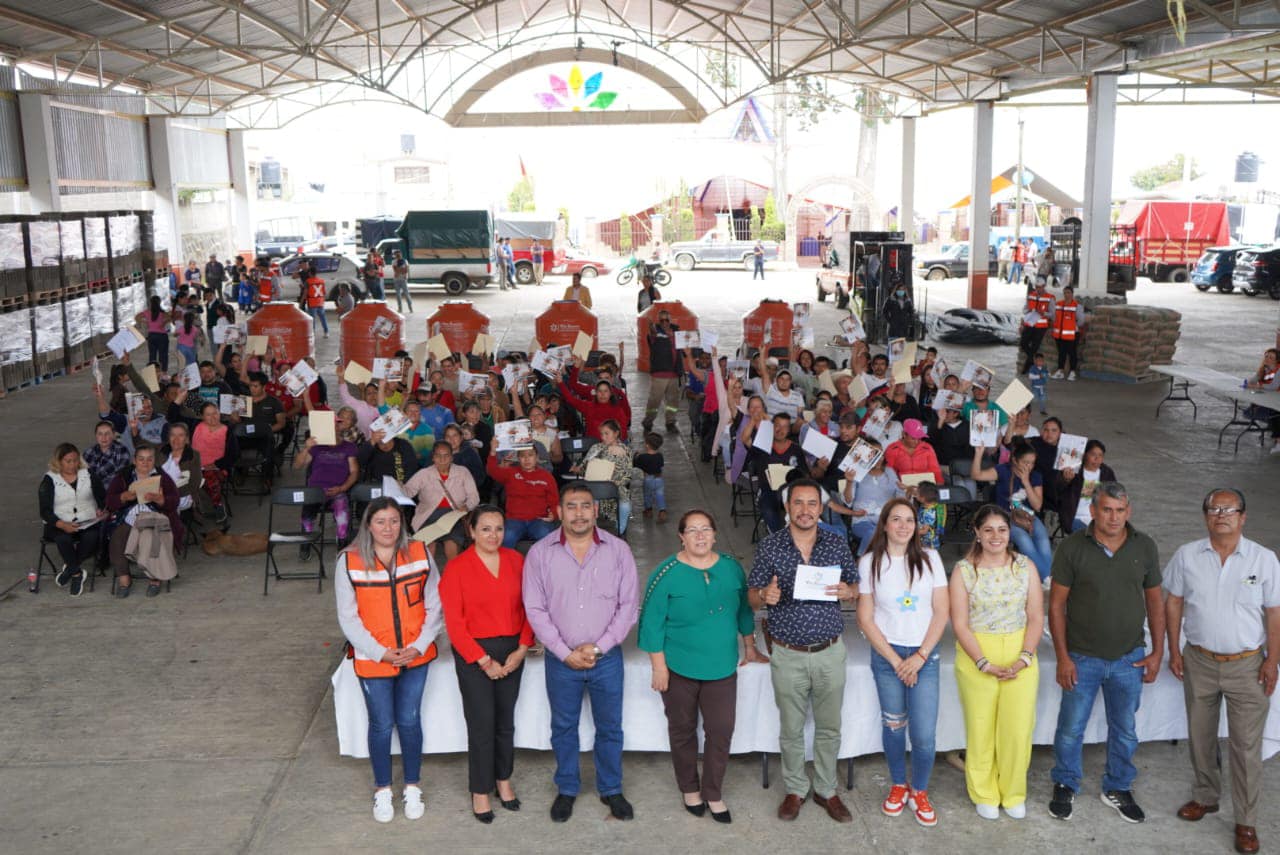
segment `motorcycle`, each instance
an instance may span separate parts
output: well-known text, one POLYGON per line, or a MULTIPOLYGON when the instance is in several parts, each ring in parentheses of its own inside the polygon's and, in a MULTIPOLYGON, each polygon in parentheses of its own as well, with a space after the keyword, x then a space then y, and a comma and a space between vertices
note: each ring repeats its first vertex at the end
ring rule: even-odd
POLYGON ((639 268, 643 266, 645 272, 652 277, 655 284, 661 286, 667 286, 672 280, 671 273, 665 269, 661 261, 655 260, 641 261, 633 254, 628 261, 617 273, 616 280, 620 286, 626 286, 634 281, 639 268))

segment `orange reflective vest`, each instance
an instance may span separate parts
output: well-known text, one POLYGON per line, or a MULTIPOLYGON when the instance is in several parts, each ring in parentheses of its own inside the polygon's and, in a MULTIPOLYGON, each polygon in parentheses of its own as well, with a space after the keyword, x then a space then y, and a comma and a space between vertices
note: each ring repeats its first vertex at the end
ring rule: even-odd
POLYGON ((307 290, 307 306, 310 308, 318 308, 324 306, 326 295, 326 282, 321 278, 314 276, 306 280, 307 290))
POLYGON ((1033 328, 1042 329, 1048 329, 1050 324, 1049 317, 1053 309, 1053 297, 1046 292, 1042 297, 1033 291, 1028 295, 1025 312, 1036 312, 1040 316, 1033 328))
POLYGON ((273 281, 271 276, 265 274, 260 276, 258 284, 259 288, 259 301, 262 303, 268 303, 272 301, 273 293, 273 281))
MULTIPOLYGON (((380 645, 389 649, 402 648, 419 637, 426 620, 425 591, 430 571, 426 543, 412 541, 397 557, 394 575, 380 562, 372 569, 367 568, 358 551, 350 550, 345 553, 348 575, 356 597, 358 613, 364 626, 380 645)), ((395 677, 402 668, 383 662, 365 659, 349 647, 356 674, 363 678, 395 677)), ((415 668, 436 659, 437 651, 434 641, 424 654, 403 667, 415 668)))
POLYGON ((1070 303, 1059 303, 1055 309, 1052 331, 1052 337, 1056 339, 1073 340, 1077 337, 1078 303, 1073 299, 1070 303))

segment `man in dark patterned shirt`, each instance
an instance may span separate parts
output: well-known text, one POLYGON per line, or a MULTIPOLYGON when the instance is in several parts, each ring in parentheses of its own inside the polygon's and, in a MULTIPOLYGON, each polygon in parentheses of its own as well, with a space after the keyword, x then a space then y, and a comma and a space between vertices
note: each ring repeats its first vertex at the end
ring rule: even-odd
POLYGON ((780 751, 786 795, 777 812, 780 819, 794 821, 811 787, 805 771, 804 724, 811 703, 815 720, 813 798, 838 822, 852 822, 852 816, 836 794, 836 768, 840 737, 842 702, 846 678, 846 657, 840 601, 852 602, 856 598, 858 575, 854 558, 844 537, 817 527, 824 501, 819 483, 809 479, 797 479, 782 494, 789 525, 759 541, 748 581, 750 604, 755 608, 767 606, 768 634, 772 644, 771 676, 780 719, 780 751), (823 596, 831 599, 810 599, 816 591, 797 590, 797 575, 812 577, 836 567, 838 582, 825 586, 823 596))

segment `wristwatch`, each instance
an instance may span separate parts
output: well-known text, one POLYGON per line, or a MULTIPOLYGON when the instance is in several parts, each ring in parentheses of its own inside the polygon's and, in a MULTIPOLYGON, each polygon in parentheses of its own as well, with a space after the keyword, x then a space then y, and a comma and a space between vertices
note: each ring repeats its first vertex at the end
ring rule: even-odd
POLYGON ((593 644, 592 650, 594 657, 598 659, 603 655, 601 648, 597 645, 593 644))

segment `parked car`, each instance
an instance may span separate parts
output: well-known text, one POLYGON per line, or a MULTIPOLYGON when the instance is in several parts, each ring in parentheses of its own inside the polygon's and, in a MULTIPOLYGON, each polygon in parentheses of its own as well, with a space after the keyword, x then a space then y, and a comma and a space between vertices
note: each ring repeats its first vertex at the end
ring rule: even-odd
POLYGON ((561 262, 552 268, 549 272, 556 274, 571 275, 575 273, 580 273, 583 279, 591 279, 610 272, 610 266, 602 260, 590 257, 576 249, 565 249, 561 262))
POLYGON ((1280 245, 1267 248, 1241 250, 1237 255, 1231 284, 1250 297, 1267 292, 1274 300, 1280 300, 1280 245))
POLYGON ((300 249, 304 252, 311 252, 319 249, 319 242, 308 239, 300 235, 268 236, 263 235, 255 243, 255 255, 259 257, 265 256, 272 259, 281 258, 296 254, 300 249))
POLYGON ((1201 256, 1191 274, 1191 281, 1197 290, 1206 292, 1215 287, 1222 293, 1230 293, 1235 289, 1232 280, 1237 254, 1250 248, 1241 246, 1225 246, 1221 247, 1210 247, 1201 256))
MULTIPOLYGON (((280 271, 286 283, 297 282, 297 272, 303 261, 309 262, 317 274, 325 281, 328 301, 336 301, 339 285, 344 282, 348 284, 356 300, 361 301, 366 298, 360 267, 355 260, 345 255, 337 253, 308 253, 285 258, 279 262, 280 271)), ((293 296, 294 292, 284 290, 285 296, 293 296)))
MULTIPOLYGON (((969 243, 958 243, 947 246, 940 254, 923 256, 916 260, 916 274, 932 281, 938 281, 953 277, 958 278, 968 278, 969 243)), ((989 256, 989 275, 994 276, 998 270, 997 250, 991 249, 989 256)))
MULTIPOLYGON (((672 243, 669 248, 670 258, 677 268, 684 271, 692 270, 698 264, 732 263, 742 265, 748 270, 753 269, 753 254, 756 241, 731 239, 729 232, 724 229, 713 228, 697 240, 672 243)), ((775 241, 761 241, 766 262, 778 260, 779 244, 775 241)))

